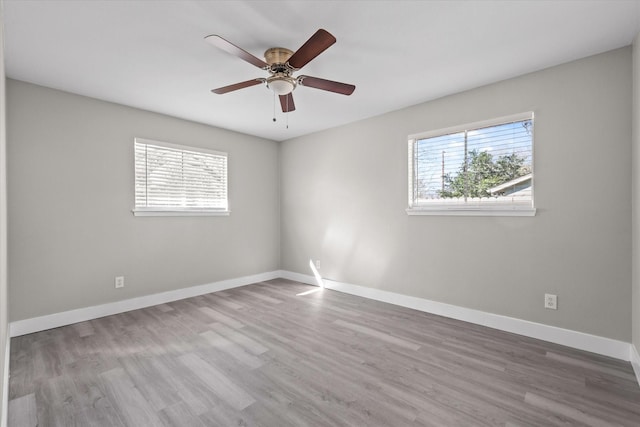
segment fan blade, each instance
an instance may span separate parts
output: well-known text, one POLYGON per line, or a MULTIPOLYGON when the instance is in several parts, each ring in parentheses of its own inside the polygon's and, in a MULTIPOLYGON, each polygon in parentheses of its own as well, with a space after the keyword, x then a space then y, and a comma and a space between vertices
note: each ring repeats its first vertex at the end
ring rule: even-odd
POLYGON ((221 37, 217 35, 210 35, 205 37, 205 40, 214 46, 246 61, 259 68, 266 69, 270 66, 267 63, 244 50, 238 47, 221 37))
POLYGON ((298 83, 304 86, 315 88, 340 94, 347 95, 351 95, 355 89, 355 85, 347 84, 339 82, 303 75, 298 77, 298 83))
POLYGON ((316 33, 301 46, 288 60, 289 65, 297 69, 301 68, 320 54, 337 41, 335 37, 323 29, 319 29, 316 33))
POLYGON ((223 87, 211 90, 213 93, 220 94, 224 94, 233 91, 260 84, 264 82, 264 79, 257 78, 259 79, 254 79, 238 83, 223 87))
POLYGON ((290 112, 295 110, 295 106, 293 98, 292 93, 290 93, 286 95, 279 95, 282 111, 286 113, 290 112))

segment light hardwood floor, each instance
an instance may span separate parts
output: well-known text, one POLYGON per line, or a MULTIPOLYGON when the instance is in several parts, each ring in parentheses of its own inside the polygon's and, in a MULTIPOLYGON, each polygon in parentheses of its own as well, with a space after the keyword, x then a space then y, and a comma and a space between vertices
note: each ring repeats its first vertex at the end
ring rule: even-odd
POLYGON ((603 427, 611 425, 640 426, 640 391, 629 363, 491 329, 286 280, 275 280, 147 308, 16 338, 11 340, 9 427, 38 426, 385 426, 552 426, 583 425, 603 427))

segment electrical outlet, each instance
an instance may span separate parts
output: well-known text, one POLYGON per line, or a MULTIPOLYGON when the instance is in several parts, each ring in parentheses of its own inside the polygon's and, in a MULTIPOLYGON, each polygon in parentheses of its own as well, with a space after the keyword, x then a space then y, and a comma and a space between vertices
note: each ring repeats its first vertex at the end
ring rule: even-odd
POLYGON ((544 306, 546 309, 550 309, 557 310, 557 295, 553 294, 545 294, 544 306))
POLYGON ((320 260, 316 260, 315 263, 316 269, 319 270, 321 269, 321 262, 320 260))
POLYGON ((124 276, 119 276, 115 277, 115 288, 123 288, 124 286, 124 276))

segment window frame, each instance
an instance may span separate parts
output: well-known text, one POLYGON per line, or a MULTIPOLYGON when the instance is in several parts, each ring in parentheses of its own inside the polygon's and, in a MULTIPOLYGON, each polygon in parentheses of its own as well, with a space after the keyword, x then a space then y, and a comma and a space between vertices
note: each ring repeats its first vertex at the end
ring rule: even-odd
POLYGON ((227 216, 230 214, 229 205, 229 180, 228 167, 229 157, 228 153, 200 147, 189 146, 144 138, 135 137, 133 146, 134 156, 134 207, 131 212, 136 216, 227 216), (141 144, 150 145, 184 151, 225 157, 225 185, 226 207, 222 208, 198 207, 155 206, 149 207, 136 206, 136 156, 135 151, 136 144, 141 144))
POLYGON ((408 207, 405 212, 409 215, 467 216, 534 216, 536 212, 534 194, 535 196, 535 163, 534 159, 535 141, 535 130, 534 111, 521 113, 434 130, 408 135, 408 207), (526 204, 504 203, 490 200, 472 203, 462 202, 455 200, 442 199, 438 201, 427 203, 415 203, 414 194, 415 176, 414 178, 415 164, 414 152, 416 141, 425 139, 500 125, 525 120, 531 120, 534 124, 531 136, 531 153, 532 159, 531 172, 532 176, 531 183, 531 202, 526 204))

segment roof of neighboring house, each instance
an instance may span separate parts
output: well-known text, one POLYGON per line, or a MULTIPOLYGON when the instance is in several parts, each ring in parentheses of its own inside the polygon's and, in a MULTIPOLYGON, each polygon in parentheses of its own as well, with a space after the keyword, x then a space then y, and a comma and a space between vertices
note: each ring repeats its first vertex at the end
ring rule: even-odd
POLYGON ((493 187, 489 189, 490 194, 498 193, 499 192, 510 187, 520 184, 532 179, 532 173, 527 174, 506 182, 497 186, 493 187))

